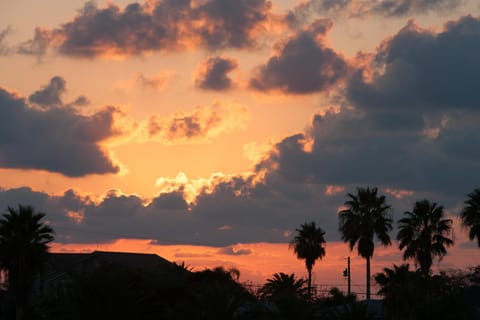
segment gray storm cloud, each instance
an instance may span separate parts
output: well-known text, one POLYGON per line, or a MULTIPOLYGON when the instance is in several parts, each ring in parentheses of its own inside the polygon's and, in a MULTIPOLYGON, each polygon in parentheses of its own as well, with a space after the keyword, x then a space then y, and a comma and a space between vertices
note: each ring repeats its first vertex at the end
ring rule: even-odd
POLYGON ((315 16, 332 17, 344 16, 356 18, 366 18, 373 15, 385 17, 403 17, 409 15, 415 15, 432 13, 441 14, 447 11, 456 9, 462 5, 463 0, 308 0, 300 3, 293 9, 287 12, 284 18, 285 22, 291 27, 295 29, 309 22, 315 16))
POLYGON ((265 0, 211 0, 194 4, 189 0, 165 0, 161 1, 148 1, 143 4, 135 3, 128 4, 123 8, 112 3, 100 9, 93 1, 88 1, 73 19, 54 29, 36 29, 34 37, 21 45, 18 51, 24 54, 45 54, 50 47, 56 50, 61 54, 74 57, 93 58, 97 56, 112 54, 135 55, 157 51, 169 51, 182 50, 192 46, 204 47, 210 49, 235 48, 250 48, 257 45, 256 32, 268 21, 271 3, 265 0))
POLYGON ((478 109, 479 105, 478 75, 480 71, 480 19, 470 16, 466 16, 457 20, 446 23, 443 31, 436 33, 420 28, 412 20, 395 35, 390 39, 382 43, 375 57, 375 62, 383 71, 374 75, 373 79, 366 81, 360 71, 350 81, 347 92, 347 96, 352 103, 366 109, 404 109, 419 110, 478 109))
POLYGON ((49 84, 41 89, 35 92, 28 97, 29 101, 43 107, 57 107, 63 104, 61 97, 66 90, 66 82, 62 77, 56 76, 51 79, 49 84))
POLYGON ((348 75, 350 67, 341 55, 326 45, 324 40, 328 31, 332 28, 333 24, 330 20, 317 20, 306 29, 298 32, 284 43, 278 53, 269 58, 266 64, 259 66, 256 73, 250 81, 250 86, 254 89, 261 91, 279 90, 285 93, 294 94, 305 94, 317 92, 327 92, 334 87, 348 75))
POLYGON ((42 109, 34 108, 22 98, 0 87, 0 168, 37 169, 60 173, 67 176, 76 177, 91 174, 119 173, 119 167, 110 158, 99 143, 118 134, 114 127, 114 116, 119 111, 112 107, 107 107, 90 115, 80 114, 75 108, 63 104, 60 97, 65 89, 65 81, 59 77, 54 77, 47 86, 32 94, 28 100, 42 107, 42 109))
POLYGON ((200 63, 199 72, 195 80, 196 84, 199 88, 210 90, 220 91, 224 91, 232 88, 233 84, 232 79, 227 75, 238 67, 238 63, 232 59, 221 57, 212 57, 200 63))
POLYGON ((477 78, 480 73, 480 19, 470 16, 446 23, 443 30, 436 33, 421 28, 410 22, 396 34, 382 42, 374 54, 369 78, 364 77, 362 68, 348 81, 345 89, 348 108, 342 108, 339 113, 331 112, 314 117, 311 127, 306 132, 288 137, 279 142, 266 160, 258 165, 257 170, 263 167, 272 168, 288 180, 335 184, 362 184, 393 185, 399 188, 450 193, 467 192, 474 187, 479 178, 480 156, 475 147, 478 142, 480 113, 480 101, 477 78), (310 148, 305 148, 305 141, 310 141, 310 148))

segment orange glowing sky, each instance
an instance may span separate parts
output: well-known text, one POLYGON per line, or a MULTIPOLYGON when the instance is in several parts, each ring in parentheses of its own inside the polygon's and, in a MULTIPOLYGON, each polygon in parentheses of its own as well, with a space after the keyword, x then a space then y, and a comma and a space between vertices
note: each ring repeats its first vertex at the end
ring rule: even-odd
MULTIPOLYGON (((480 71, 480 7, 475 0, 403 1, 404 7, 388 0, 356 0, 337 2, 322 0, 197 0, 178 2, 170 0, 148 0, 137 3, 127 0, 96 1, 22 0, 0 2, 0 208, 28 203, 46 214, 57 235, 52 251, 81 251, 102 250, 151 252, 198 269, 220 265, 238 267, 242 281, 261 283, 275 272, 293 272, 304 277, 304 266, 287 247, 296 229, 305 221, 314 221, 326 231, 327 256, 314 267, 316 284, 345 285, 342 275, 349 254, 352 258, 354 284, 364 284, 364 261, 342 243, 337 228, 337 213, 346 199, 345 195, 359 186, 377 186, 395 210, 395 221, 417 200, 427 198, 445 206, 445 213, 456 219, 467 194, 480 185, 480 154, 471 148, 479 143, 480 100, 477 75, 480 71)), ((478 251, 455 219, 456 245, 436 268, 463 267, 478 264, 478 251)), ((400 252, 395 248, 378 248, 372 262, 374 272, 401 261, 400 252)))

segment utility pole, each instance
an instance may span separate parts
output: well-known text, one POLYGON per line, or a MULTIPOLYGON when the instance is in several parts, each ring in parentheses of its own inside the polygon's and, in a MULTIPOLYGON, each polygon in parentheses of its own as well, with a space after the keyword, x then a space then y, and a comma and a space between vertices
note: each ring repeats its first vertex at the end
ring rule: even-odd
POLYGON ((347 277, 348 289, 348 295, 352 294, 351 293, 351 275, 350 262, 350 258, 348 255, 347 262, 347 267, 344 271, 343 273, 344 277, 347 277))
POLYGON ((348 256, 347 264, 348 274, 348 294, 350 297, 351 293, 351 276, 350 261, 350 257, 348 256))

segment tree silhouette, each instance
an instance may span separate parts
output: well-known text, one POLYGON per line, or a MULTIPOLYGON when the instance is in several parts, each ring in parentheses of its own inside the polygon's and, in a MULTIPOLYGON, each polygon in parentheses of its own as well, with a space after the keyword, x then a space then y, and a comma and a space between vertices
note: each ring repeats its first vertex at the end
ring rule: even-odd
POLYGON ((305 285, 307 281, 303 279, 296 279, 294 274, 286 274, 281 272, 279 273, 275 273, 272 278, 268 279, 266 283, 262 287, 259 291, 260 297, 270 300, 297 299, 304 299, 306 292, 307 288, 305 285))
POLYGON ((388 268, 384 268, 382 273, 375 274, 375 279, 381 288, 378 293, 384 297, 385 319, 398 320, 449 319, 479 319, 478 306, 478 286, 473 284, 470 279, 471 274, 453 270, 426 277, 418 270, 410 272, 408 263, 400 266, 394 265, 392 269, 388 268))
POLYGON ((194 305, 197 315, 196 319, 220 320, 227 319, 233 319, 235 314, 241 306, 254 301, 254 296, 237 281, 240 275, 239 270, 232 268, 227 270, 222 267, 217 267, 213 269, 208 269, 198 272, 193 273, 189 285, 189 289, 194 299, 194 305))
POLYGON ((362 257, 366 259, 366 299, 370 300, 370 260, 374 252, 374 236, 385 246, 392 244, 388 233, 392 230, 392 220, 390 217, 391 206, 386 204, 385 195, 378 196, 377 188, 370 189, 369 187, 363 188, 359 187, 356 195, 348 194, 349 199, 344 204, 346 208, 339 213, 339 229, 342 235, 342 240, 348 243, 351 251, 357 245, 358 254, 362 257))
POLYGON ((19 205, 18 210, 8 206, 7 211, 0 220, 0 269, 6 271, 8 279, 8 290, 13 296, 15 300, 15 311, 17 320, 24 319, 30 296, 35 274, 41 270, 47 258, 48 248, 48 244, 54 240, 52 229, 41 221, 45 215, 44 213, 35 213, 33 207, 19 205))
POLYGON ((465 206, 462 211, 461 214, 462 225, 468 229, 469 231, 468 235, 470 240, 474 240, 476 237, 478 246, 480 247, 480 189, 476 189, 468 195, 468 199, 464 202, 465 206))
POLYGON ((415 315, 418 310, 418 302, 423 299, 425 295, 423 292, 425 283, 423 283, 419 273, 410 271, 408 263, 400 266, 394 265, 392 269, 388 268, 384 268, 382 273, 379 273, 374 276, 375 280, 380 286, 382 288, 377 292, 384 297, 384 304, 389 317, 394 320, 407 319, 415 319, 415 315))
POLYGON ((325 233, 319 226, 317 229, 315 222, 308 223, 305 223, 301 225, 300 229, 296 229, 297 233, 298 233, 291 242, 290 246, 294 251, 298 259, 305 259, 305 262, 308 273, 308 298, 311 302, 311 286, 312 288, 311 279, 312 268, 317 259, 322 259, 325 255, 325 244, 326 242, 324 238, 325 233))
MULTIPOLYGON (((261 299, 269 302, 263 305, 268 306, 271 311, 272 319, 308 319, 311 311, 307 301, 307 293, 308 289, 306 280, 302 279, 297 279, 294 274, 275 273, 272 278, 268 279, 266 283, 259 290, 258 294, 261 299), (273 309, 271 303, 273 303, 273 309)), ((260 317, 253 317, 250 319, 265 319, 260 317)))
POLYGON ((452 225, 453 221, 450 219, 443 219, 443 207, 436 204, 438 203, 431 203, 427 200, 422 200, 415 203, 412 212, 405 212, 406 217, 399 220, 399 231, 396 239, 400 241, 398 249, 403 250, 403 260, 412 259, 424 275, 429 275, 432 263, 434 257, 443 258, 446 254, 446 247, 453 245, 453 232, 452 225))

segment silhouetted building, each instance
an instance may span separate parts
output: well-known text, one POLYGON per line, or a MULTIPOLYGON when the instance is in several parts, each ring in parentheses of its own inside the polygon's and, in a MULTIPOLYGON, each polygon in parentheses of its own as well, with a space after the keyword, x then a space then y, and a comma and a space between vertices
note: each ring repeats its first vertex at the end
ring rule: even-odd
POLYGON ((54 288, 56 292, 61 292, 71 281, 73 276, 80 275, 84 275, 96 270, 101 267, 105 267, 112 266, 124 268, 137 272, 154 273, 158 275, 163 275, 168 276, 168 274, 179 268, 177 265, 155 254, 136 253, 114 252, 95 251, 91 253, 50 253, 45 269, 40 275, 35 287, 37 292, 44 292, 54 288))

